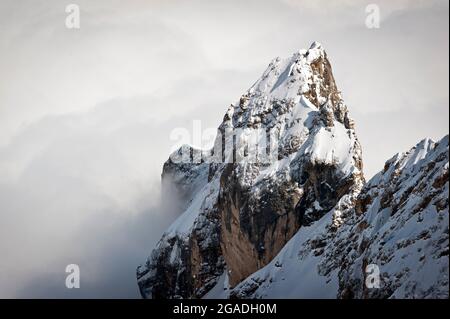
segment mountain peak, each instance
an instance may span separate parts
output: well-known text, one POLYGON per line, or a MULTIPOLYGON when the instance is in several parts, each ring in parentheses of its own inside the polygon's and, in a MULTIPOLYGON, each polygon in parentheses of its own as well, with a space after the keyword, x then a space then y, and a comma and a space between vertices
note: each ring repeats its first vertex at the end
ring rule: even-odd
POLYGON ((270 105, 279 104, 294 105, 303 100, 302 104, 307 104, 323 113, 322 117, 328 126, 333 126, 334 121, 340 122, 348 129, 353 129, 353 122, 348 115, 347 108, 337 87, 330 62, 325 51, 320 43, 314 42, 308 50, 300 50, 288 58, 277 58, 272 61, 258 80, 241 98, 239 102, 234 104, 227 114, 230 118, 232 113, 240 114, 242 110, 253 113, 270 112, 270 105))
POLYGON ((248 93, 259 92, 270 92, 274 98, 285 99, 293 98, 297 95, 304 94, 312 90, 312 85, 321 85, 320 80, 334 80, 331 73, 326 79, 321 79, 326 71, 331 72, 331 66, 326 58, 326 54, 320 43, 314 42, 308 50, 300 50, 288 58, 282 58, 278 57, 271 62, 259 80, 251 88, 248 93))
MULTIPOLYGON (((362 186, 363 181, 361 149, 346 107, 336 86, 329 61, 321 45, 316 42, 307 50, 302 50, 285 59, 280 58, 273 60, 257 82, 229 107, 220 126, 213 148, 210 152, 201 152, 202 160, 194 163, 178 163, 170 158, 164 166, 163 182, 168 176, 188 200, 184 212, 165 234, 145 265, 138 269, 138 281, 144 297, 202 297, 225 272, 232 287, 269 262, 301 227, 313 223, 333 207, 345 195, 350 202, 362 186)), ((184 147, 191 154, 196 153, 189 147, 184 147)))

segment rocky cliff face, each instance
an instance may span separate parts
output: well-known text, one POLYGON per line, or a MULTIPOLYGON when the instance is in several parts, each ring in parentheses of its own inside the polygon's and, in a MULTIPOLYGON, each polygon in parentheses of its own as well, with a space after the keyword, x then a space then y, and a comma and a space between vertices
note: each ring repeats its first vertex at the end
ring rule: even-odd
POLYGON ((246 279, 229 292, 223 290, 216 296, 230 296, 236 298, 273 298, 278 296, 302 298, 448 298, 449 290, 448 274, 449 270, 448 257, 449 233, 448 208, 448 146, 448 136, 437 143, 425 139, 407 152, 398 154, 386 162, 385 168, 367 183, 357 197, 352 199, 346 194, 337 205, 320 220, 308 227, 301 228, 271 263, 246 279), (334 224, 337 215, 341 221, 339 226, 334 224))
MULTIPOLYGON (((319 43, 315 43, 307 50, 301 50, 288 59, 275 59, 255 84, 235 103, 229 107, 218 130, 218 135, 211 150, 203 151, 184 146, 170 156, 163 169, 162 179, 164 187, 181 195, 180 216, 165 233, 147 261, 137 269, 138 282, 142 295, 147 298, 254 297, 300 297, 308 292, 305 296, 332 297, 372 297, 361 285, 365 278, 361 268, 384 257, 375 254, 383 249, 371 245, 382 237, 388 242, 389 232, 379 225, 379 217, 385 223, 391 213, 396 219, 406 215, 401 210, 415 193, 411 190, 398 195, 399 190, 410 176, 418 176, 416 171, 408 173, 401 181, 408 160, 404 159, 405 165, 392 162, 385 173, 363 187, 361 149, 354 130, 354 125, 335 82, 327 55, 319 43), (293 289, 283 286, 283 281, 303 288, 293 289)), ((448 219, 448 203, 439 198, 444 214, 448 219)), ((441 193, 448 192, 448 181, 441 180, 441 193)), ((440 163, 432 169, 445 170, 440 163)), ((448 266, 448 222, 447 218, 447 260, 448 266)), ((442 241, 446 229, 437 239, 442 241)), ((387 297, 381 294, 374 297, 387 297)))

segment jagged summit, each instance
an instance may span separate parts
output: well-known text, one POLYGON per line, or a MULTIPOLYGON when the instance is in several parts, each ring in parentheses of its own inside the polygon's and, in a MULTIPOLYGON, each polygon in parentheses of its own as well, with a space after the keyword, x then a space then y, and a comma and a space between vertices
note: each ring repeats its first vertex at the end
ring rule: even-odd
MULTIPOLYGON (((237 111, 238 114, 241 108, 243 110, 250 109, 252 113, 260 113, 266 111, 271 105, 263 99, 269 99, 281 101, 285 101, 289 103, 299 103, 302 97, 306 99, 304 103, 310 103, 318 109, 327 108, 336 113, 336 119, 343 124, 350 127, 349 119, 345 120, 346 110, 334 79, 331 66, 328 60, 326 52, 318 42, 314 42, 308 50, 301 50, 293 54, 290 58, 282 59, 278 57, 271 62, 261 77, 241 98, 240 103, 233 104, 227 112, 227 116, 231 118, 237 111), (253 98, 254 103, 250 103, 253 98)), ((241 119, 257 121, 257 118, 250 117, 241 119)), ((247 124, 247 120, 239 124, 247 124)))

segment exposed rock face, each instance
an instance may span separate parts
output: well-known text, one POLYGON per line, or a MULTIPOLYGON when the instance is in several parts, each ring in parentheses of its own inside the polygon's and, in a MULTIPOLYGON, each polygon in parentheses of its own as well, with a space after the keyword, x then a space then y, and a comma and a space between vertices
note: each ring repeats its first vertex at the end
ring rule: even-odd
POLYGON ((385 168, 368 182, 357 197, 343 196, 337 206, 320 220, 308 227, 302 228, 274 259, 271 263, 242 282, 230 293, 233 298, 269 298, 278 296, 304 298, 320 297, 339 298, 449 298, 449 261, 448 256, 449 234, 448 207, 448 162, 448 135, 436 144, 428 139, 421 142, 408 152, 398 154, 386 162, 385 168), (379 288, 372 280, 379 273, 379 288), (337 215, 342 222, 335 224, 337 215))
POLYGON ((218 131, 218 135, 213 150, 201 153, 186 146, 176 152, 164 166, 163 181, 179 190, 187 202, 184 212, 165 234, 145 265, 138 268, 137 275, 143 297, 183 298, 202 297, 217 281, 225 271, 230 285, 235 285, 271 261, 298 229, 319 219, 337 203, 341 197, 358 191, 363 185, 361 150, 345 105, 337 89, 326 53, 318 43, 314 43, 309 50, 303 50, 284 60, 279 58, 275 59, 254 86, 245 93, 238 102, 230 106, 218 131), (172 159, 186 156, 187 152, 191 158, 198 158, 197 163, 179 163, 172 159))

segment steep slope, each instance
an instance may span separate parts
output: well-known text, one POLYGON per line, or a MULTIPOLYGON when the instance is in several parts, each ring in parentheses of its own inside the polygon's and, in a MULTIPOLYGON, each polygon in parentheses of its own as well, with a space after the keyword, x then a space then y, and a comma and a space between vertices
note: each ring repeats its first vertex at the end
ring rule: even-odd
MULTIPOLYGON (((437 144, 426 138, 408 152, 398 154, 386 162, 385 168, 366 184, 356 200, 356 205, 349 205, 349 196, 344 196, 336 206, 320 220, 308 227, 301 228, 271 263, 246 279, 230 292, 233 298, 273 298, 282 297, 305 298, 325 297, 334 298, 449 298, 449 267, 448 172, 449 160, 448 149, 449 139, 447 135, 437 144), (378 288, 370 280, 379 272, 380 282, 378 288), (335 225, 336 215, 341 220, 339 225, 335 225)), ((215 296, 226 297, 223 290, 215 296)))
MULTIPOLYGON (((202 297, 219 282, 225 282, 232 287, 271 261, 298 230, 313 225, 341 200, 352 203, 363 185, 361 149, 346 107, 336 86, 327 56, 320 44, 314 43, 308 50, 301 50, 288 59, 275 59, 255 84, 235 103, 230 106, 224 117, 212 150, 202 151, 185 146, 173 154, 164 166, 162 178, 164 184, 180 192, 185 200, 181 207, 184 211, 164 235, 144 265, 138 267, 137 276, 142 295, 148 298, 187 298, 202 297)), ((335 225, 342 223, 337 213, 334 220, 335 225)))

